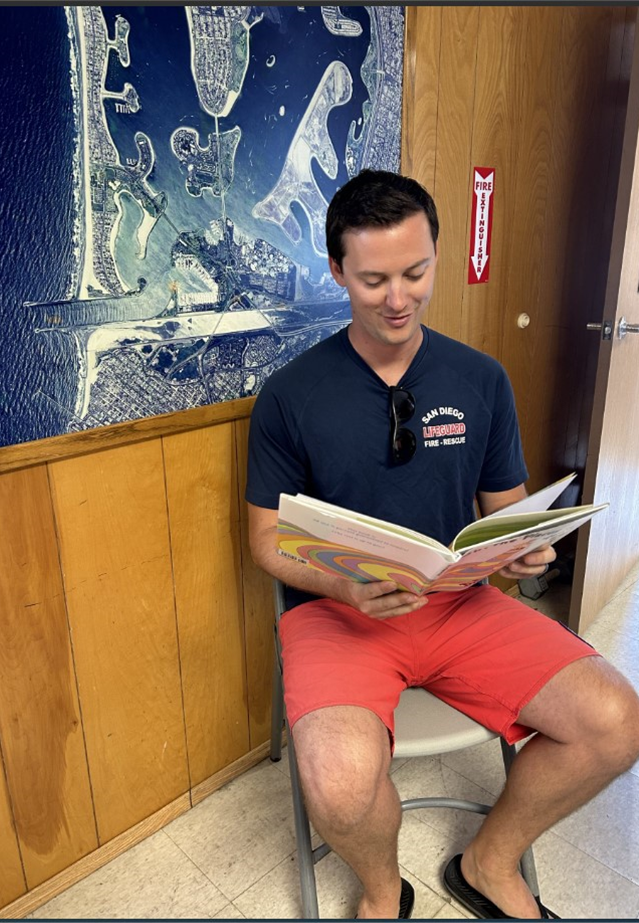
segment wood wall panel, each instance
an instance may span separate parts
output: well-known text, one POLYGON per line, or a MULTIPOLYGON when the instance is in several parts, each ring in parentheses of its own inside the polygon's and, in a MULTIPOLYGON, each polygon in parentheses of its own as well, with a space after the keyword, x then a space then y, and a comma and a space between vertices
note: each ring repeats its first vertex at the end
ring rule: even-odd
POLYGON ((186 749, 161 441, 154 440, 51 464, 50 469, 65 585, 100 845, 129 828, 189 790, 186 749))
POLYGON ((22 866, 20 854, 5 777, 3 759, 0 751, 0 897, 0 908, 26 892, 26 882, 22 866))
POLYGON ((274 613, 272 579, 254 564, 251 558, 248 536, 247 504, 245 498, 249 420, 244 418, 236 423, 237 443, 237 461, 241 518, 242 550, 242 572, 246 634, 246 647, 250 740, 251 750, 270 739, 272 677, 274 637, 273 631, 274 613))
POLYGON ((405 29, 406 36, 403 89, 402 136, 401 162, 403 172, 415 178, 430 190, 434 189, 437 142, 437 113, 439 90, 439 67, 441 36, 442 10, 438 7, 418 7, 408 6, 406 10, 405 29))
POLYGON ((96 848, 97 842, 63 592, 46 467, 39 466, 0 477, 0 506, 2 525, 0 536, 0 674, 0 737, 8 787, 28 888, 34 887, 96 848))
POLYGON ((245 754, 249 748, 243 605, 242 599, 240 531, 234 423, 217 426, 166 438, 164 448, 184 700, 191 784, 196 785, 245 754))
POLYGON ((478 7, 445 7, 441 10, 442 20, 441 49, 439 61, 439 87, 435 184, 432 191, 437 205, 440 224, 439 257, 435 290, 427 316, 427 323, 435 329, 456 339, 462 339, 462 301, 467 282, 467 267, 470 213, 468 205, 471 193, 471 155, 477 55, 478 7))
MULTIPOLYGON (((524 82, 530 78, 523 64, 527 9, 518 7, 483 7, 479 8, 479 22, 476 47, 477 59, 471 166, 495 167, 495 184, 493 196, 493 226, 489 267, 489 282, 465 286, 462 311, 462 340, 500 360, 503 323, 502 307, 505 300, 511 240, 522 224, 515 222, 514 197, 519 152, 516 142, 519 107, 524 82)), ((471 208, 470 194, 467 208, 471 208)))

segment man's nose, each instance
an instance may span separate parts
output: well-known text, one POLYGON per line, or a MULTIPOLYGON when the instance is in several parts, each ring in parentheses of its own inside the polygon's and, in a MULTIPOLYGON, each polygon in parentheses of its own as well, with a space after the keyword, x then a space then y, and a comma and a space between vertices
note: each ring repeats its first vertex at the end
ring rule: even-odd
POLYGON ((400 310, 404 308, 406 304, 406 294, 404 286, 401 280, 395 281, 391 280, 388 285, 386 296, 387 305, 394 310, 400 310))

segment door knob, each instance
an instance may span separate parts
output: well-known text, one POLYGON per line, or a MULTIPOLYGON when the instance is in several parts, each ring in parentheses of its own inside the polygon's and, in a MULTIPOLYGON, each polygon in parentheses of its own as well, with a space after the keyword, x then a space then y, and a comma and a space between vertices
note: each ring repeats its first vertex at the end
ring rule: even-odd
POLYGON ((633 324, 626 322, 626 318, 622 316, 618 324, 618 338, 624 338, 627 333, 639 333, 639 324, 633 324))

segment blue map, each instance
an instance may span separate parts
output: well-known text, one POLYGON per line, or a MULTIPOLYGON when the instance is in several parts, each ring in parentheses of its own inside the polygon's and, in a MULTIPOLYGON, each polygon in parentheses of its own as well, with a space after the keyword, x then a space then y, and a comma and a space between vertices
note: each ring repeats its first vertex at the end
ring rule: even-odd
MULTIPOLYGON (((270 372, 349 321, 348 301, 329 275, 324 240, 325 209, 335 190, 364 167, 399 170, 404 19, 402 7, 261 6, 119 7, 82 6, 65 8, 75 141, 73 149, 73 267, 64 292, 28 290, 20 307, 22 322, 31 326, 42 362, 65 369, 65 386, 43 379, 36 392, 42 407, 54 402, 59 411, 54 435, 256 394, 270 372)), ((7 431, 0 445, 12 441, 7 431)))

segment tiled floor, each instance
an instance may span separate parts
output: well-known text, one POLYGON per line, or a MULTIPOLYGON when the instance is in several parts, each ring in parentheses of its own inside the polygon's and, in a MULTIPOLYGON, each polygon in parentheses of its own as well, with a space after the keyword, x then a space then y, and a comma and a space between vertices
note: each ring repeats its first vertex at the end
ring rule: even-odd
MULTIPOLYGON (((286 760, 276 764, 266 760, 142 843, 34 912, 34 919, 123 918, 150 918, 287 919, 301 916, 297 876, 293 821, 286 760)), ((543 899, 556 912, 568 919, 639 919, 639 763, 592 802, 539 838, 535 851, 543 899)), ((463 812, 430 810, 405 814, 400 841, 400 860, 404 875, 414 884, 417 895, 414 919, 465 919, 467 915, 451 901, 440 880, 443 862, 463 847, 481 819, 463 812)), ((502 775, 498 742, 435 759, 398 761, 392 771, 402 798, 424 793, 428 789, 481 801, 495 800, 502 775)), ((632 573, 587 633, 587 638, 639 687, 639 572, 632 573)), ((320 910, 324 918, 351 918, 356 908, 359 887, 351 871, 333 854, 317 865, 320 910)), ((568 590, 555 582, 535 606, 549 613, 565 603, 568 590)))

